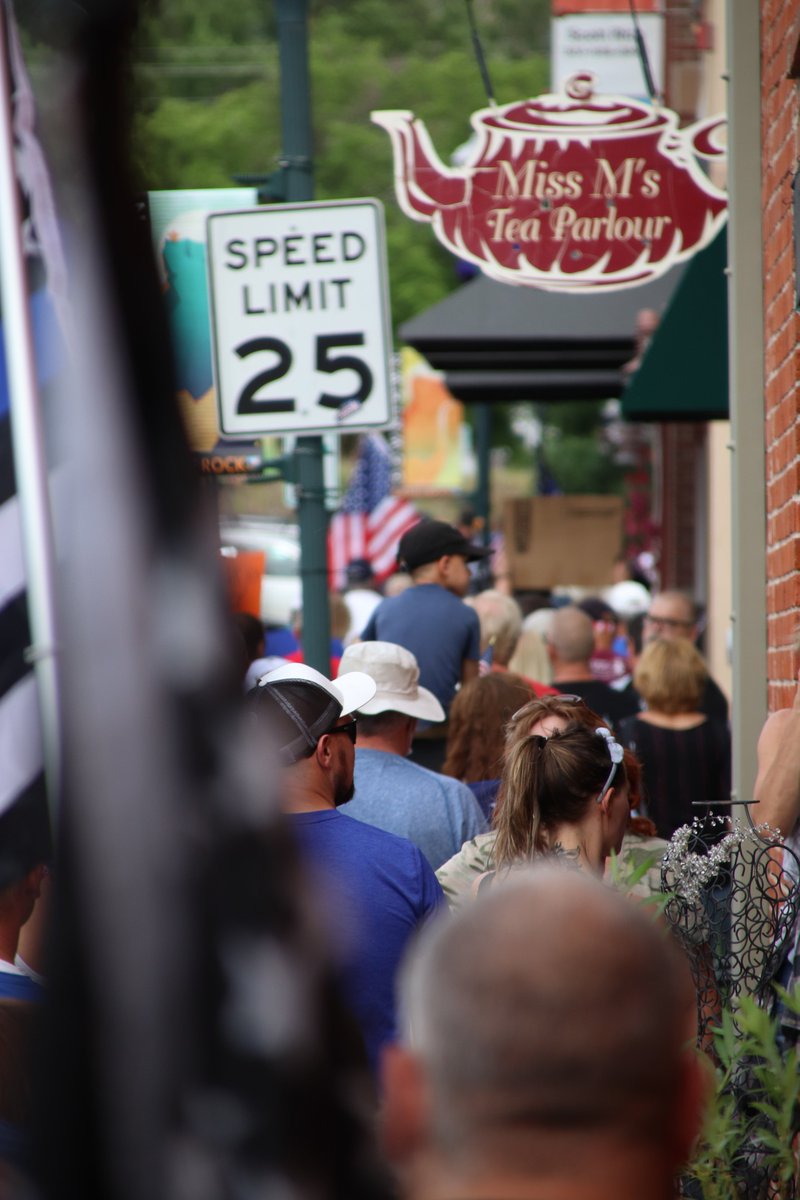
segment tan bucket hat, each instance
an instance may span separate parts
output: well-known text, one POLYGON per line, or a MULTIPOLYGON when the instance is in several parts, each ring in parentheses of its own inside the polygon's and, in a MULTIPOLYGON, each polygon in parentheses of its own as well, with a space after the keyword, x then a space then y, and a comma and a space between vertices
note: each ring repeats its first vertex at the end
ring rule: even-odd
POLYGON ((419 685, 419 668, 415 656, 407 649, 394 643, 381 641, 367 641, 353 644, 346 648, 340 662, 337 679, 350 672, 360 672, 371 676, 377 686, 375 696, 359 706, 359 712, 365 716, 372 716, 387 712, 395 712, 432 722, 445 721, 445 713, 439 701, 431 691, 419 685))

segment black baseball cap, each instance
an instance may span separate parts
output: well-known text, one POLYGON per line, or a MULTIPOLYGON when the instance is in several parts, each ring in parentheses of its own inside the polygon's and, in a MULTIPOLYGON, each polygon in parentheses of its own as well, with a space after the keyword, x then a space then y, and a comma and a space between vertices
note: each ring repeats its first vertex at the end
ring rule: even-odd
POLYGON ((422 566, 435 561, 446 555, 462 555, 470 562, 485 558, 491 554, 490 548, 480 546, 468 541, 458 529, 448 523, 432 519, 421 521, 405 533, 400 541, 398 551, 398 564, 411 572, 422 566))
POLYGON ((347 565, 345 574, 347 585, 355 585, 361 583, 365 583, 374 578, 374 573, 371 564, 368 559, 362 558, 357 558, 350 561, 347 565))

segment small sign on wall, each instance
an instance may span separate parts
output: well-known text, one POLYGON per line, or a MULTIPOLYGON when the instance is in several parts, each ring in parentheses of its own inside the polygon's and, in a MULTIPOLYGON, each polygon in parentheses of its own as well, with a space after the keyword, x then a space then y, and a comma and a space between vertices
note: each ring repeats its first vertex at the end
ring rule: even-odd
MULTIPOLYGON (((581 12, 555 17, 552 22, 551 51, 551 68, 552 90, 557 91, 563 80, 580 71, 589 71, 594 75, 596 91, 647 99, 647 89, 637 46, 635 27, 629 13, 581 12)), ((664 35, 665 18, 663 13, 638 14, 637 22, 646 46, 656 92, 662 93, 664 85, 665 40, 664 35)))

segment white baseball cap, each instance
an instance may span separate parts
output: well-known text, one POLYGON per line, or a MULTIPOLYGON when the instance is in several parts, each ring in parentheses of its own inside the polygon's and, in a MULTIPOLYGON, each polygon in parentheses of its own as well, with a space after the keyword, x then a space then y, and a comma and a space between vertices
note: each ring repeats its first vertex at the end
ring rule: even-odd
POLYGON ((340 678, 333 682, 313 668, 301 663, 290 663, 270 671, 258 680, 259 687, 284 683, 308 683, 320 688, 340 704, 340 715, 359 711, 375 694, 377 685, 371 676, 362 672, 351 671, 346 681, 340 678))
POLYGON ((376 693, 376 683, 370 676, 360 672, 351 672, 344 681, 332 682, 319 672, 304 664, 291 663, 264 674, 249 694, 249 701, 258 710, 269 713, 272 726, 284 763, 292 764, 311 753, 323 734, 330 732, 341 715, 355 712, 376 693))
POLYGON ((650 593, 641 583, 631 580, 623 580, 607 589, 603 594, 603 598, 620 618, 630 618, 647 612, 651 599, 650 593))

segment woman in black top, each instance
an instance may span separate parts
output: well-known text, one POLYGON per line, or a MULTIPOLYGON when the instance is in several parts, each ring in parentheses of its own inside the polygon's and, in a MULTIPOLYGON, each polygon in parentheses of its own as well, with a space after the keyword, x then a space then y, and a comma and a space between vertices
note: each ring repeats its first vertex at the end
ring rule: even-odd
POLYGON ((642 790, 646 812, 656 825, 659 836, 667 838, 680 826, 691 823, 696 817, 728 816, 731 780, 731 743, 727 722, 702 714, 699 707, 707 672, 702 657, 687 639, 653 641, 644 651, 635 669, 634 684, 647 706, 647 710, 621 721, 619 728, 620 741, 636 753, 642 765, 642 790))

